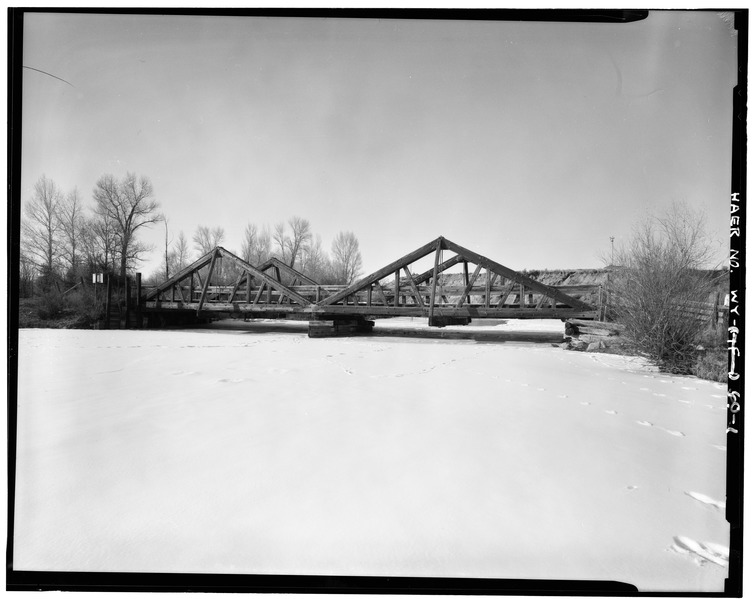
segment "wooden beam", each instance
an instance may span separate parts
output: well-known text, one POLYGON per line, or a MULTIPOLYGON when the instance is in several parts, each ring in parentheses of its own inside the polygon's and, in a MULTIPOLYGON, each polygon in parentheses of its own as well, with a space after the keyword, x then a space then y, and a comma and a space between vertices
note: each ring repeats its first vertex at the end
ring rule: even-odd
POLYGON ((272 267, 282 271, 291 276, 297 277, 301 281, 302 281, 309 285, 319 285, 319 283, 281 261, 277 258, 273 257, 263 263, 263 264, 256 267, 259 271, 264 272, 272 267))
POLYGON ((507 299, 514 289, 514 282, 510 281, 509 285, 502 292, 498 303, 496 308, 502 308, 507 299))
MULTIPOLYGON (((468 289, 469 287, 468 267, 468 263, 466 259, 463 262, 463 275, 465 288, 468 289)), ((468 303, 470 303, 469 300, 469 296, 468 299, 468 303)), ((464 297, 464 292, 463 295, 464 297)))
POLYGON ((583 311, 589 311, 594 308, 586 303, 576 299, 554 288, 538 282, 531 278, 521 274, 498 263, 448 240, 444 239, 446 248, 459 254, 463 255, 466 259, 478 264, 485 266, 498 274, 518 283, 520 283, 531 289, 549 296, 559 302, 583 311))
POLYGON ((145 300, 149 300, 170 289, 171 286, 192 274, 193 272, 209 263, 212 258, 212 252, 209 252, 165 281, 146 295, 145 300))
POLYGON ((373 273, 359 280, 343 290, 329 297, 318 303, 319 306, 326 306, 334 304, 346 297, 357 291, 365 290, 367 286, 382 279, 391 274, 406 264, 410 264, 431 253, 435 248, 440 238, 430 242, 373 273))
POLYGON ((434 265, 432 273, 431 291, 430 295, 429 314, 429 323, 432 321, 436 302, 436 290, 439 271, 439 263, 442 247, 442 242, 440 238, 436 244, 434 265))
POLYGON ((465 301, 466 296, 468 299, 468 303, 472 303, 469 300, 469 292, 472 288, 474 286, 475 282, 478 277, 482 267, 481 265, 477 265, 475 270, 470 280, 467 280, 467 262, 465 262, 465 271, 466 285, 460 297, 456 303, 457 307, 461 307, 465 301))
POLYGON ((406 276, 413 293, 415 300, 419 306, 423 307, 424 303, 420 294, 414 282, 411 274, 409 270, 407 265, 403 266, 403 270, 406 276))
POLYGON ((246 302, 248 305, 251 301, 251 286, 252 276, 250 272, 246 272, 246 288, 247 286, 246 295, 246 302))
POLYGON ((197 316, 199 316, 206 298, 207 292, 213 271, 216 261, 217 256, 219 252, 215 250, 212 257, 206 281, 202 289, 201 295, 196 312, 197 316))
MULTIPOLYGON (((460 255, 456 255, 439 264, 439 265, 436 269, 436 274, 441 273, 464 260, 460 255)), ((418 276, 413 278, 418 286, 434 276, 434 269, 432 268, 418 276)))
POLYGON ((488 269, 486 269, 485 291, 484 300, 484 306, 488 309, 490 306, 490 298, 493 281, 497 275, 493 273, 488 269))
POLYGON ((255 278, 265 282, 269 289, 270 295, 272 289, 282 294, 286 295, 290 299, 304 306, 312 304, 312 302, 289 288, 283 284, 270 277, 223 248, 219 247, 218 250, 222 256, 233 262, 241 269, 252 274, 255 278))
POLYGON ((260 285, 254 298, 253 303, 254 305, 258 305, 261 296, 266 285, 266 283, 262 281, 260 285))
POLYGON ((240 284, 245 274, 245 273, 241 272, 236 281, 233 287, 231 294, 229 298, 229 302, 232 303, 235 297, 238 287, 240 284))
POLYGON ((400 306, 400 272, 398 267, 394 274, 395 279, 394 288, 395 286, 394 306, 400 306))
POLYGON ((377 294, 383 303, 384 307, 388 305, 388 302, 382 287, 380 283, 377 280, 373 285, 377 292, 377 294))

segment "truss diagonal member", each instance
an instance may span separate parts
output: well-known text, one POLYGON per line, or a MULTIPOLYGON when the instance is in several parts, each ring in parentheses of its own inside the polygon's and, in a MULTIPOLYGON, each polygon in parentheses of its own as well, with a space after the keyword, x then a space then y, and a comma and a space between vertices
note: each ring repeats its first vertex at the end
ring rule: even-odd
POLYGON ((158 298, 159 294, 169 290, 170 288, 211 262, 214 253, 214 249, 189 265, 146 294, 145 300, 148 301, 158 298))
POLYGON ((233 302, 240 284, 247 273, 245 273, 241 272, 236 281, 232 289, 232 291, 229 299, 229 303, 233 302))
POLYGON ((529 289, 545 295, 560 303, 565 304, 575 309, 589 311, 595 309, 586 303, 572 297, 552 287, 547 286, 483 256, 445 239, 444 242, 445 248, 462 255, 469 261, 482 266, 529 289))
POLYGON ((469 293, 473 287, 483 267, 481 264, 477 264, 475 271, 466 285, 459 299, 457 300, 456 305, 457 307, 461 307, 464 303, 469 293))
POLYGON ((463 261, 463 256, 456 255, 439 264, 434 268, 428 270, 420 275, 413 277, 416 285, 422 284, 433 277, 434 273, 439 274, 459 263, 463 261))
MULTIPOLYGON (((319 306, 325 306, 332 305, 357 292, 366 290, 368 286, 379 281, 388 275, 398 273, 400 269, 424 257, 434 251, 442 238, 438 238, 380 269, 372 274, 360 279, 351 285, 329 297, 324 299, 317 304, 319 306)), ((395 289, 395 297, 399 290, 395 289)))
POLYGON ((272 257, 257 267, 259 271, 264 272, 273 267, 285 273, 291 277, 293 282, 297 279, 303 284, 318 286, 319 283, 307 276, 286 264, 277 258, 276 257, 272 257))
POLYGON ((416 302, 421 308, 424 307, 424 302, 416 285, 414 281, 411 273, 407 265, 403 266, 403 271, 406 276, 416 302))
POLYGON ((235 264, 240 268, 267 284, 269 290, 273 289, 302 306, 307 306, 313 303, 289 288, 280 282, 267 275, 222 247, 218 247, 217 250, 222 257, 226 258, 235 264))
MULTIPOLYGON (((425 275, 432 276, 429 310, 429 324, 433 323, 434 313, 434 308, 436 304, 436 293, 438 276, 442 251, 443 245, 443 239, 439 238, 436 243, 435 256, 433 269, 418 278, 421 278, 425 275)), ((456 258, 460 258, 457 255, 456 258)))
POLYGON ((213 251, 210 265, 206 280, 203 286, 197 309, 197 315, 200 315, 203 305, 206 299, 208 288, 210 284, 211 277, 215 266, 217 257, 219 253, 217 247, 213 251))

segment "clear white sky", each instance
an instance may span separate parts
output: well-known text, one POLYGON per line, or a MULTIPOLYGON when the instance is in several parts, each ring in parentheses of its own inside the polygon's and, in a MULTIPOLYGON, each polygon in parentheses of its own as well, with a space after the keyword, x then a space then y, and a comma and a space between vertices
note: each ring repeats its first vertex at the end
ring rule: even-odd
MULTIPOLYGON (((150 178, 174 236, 182 229, 190 239, 198 224, 225 228, 227 249, 238 251, 245 223, 273 225, 294 215, 308 218, 327 250, 338 230, 352 230, 360 241, 366 274, 441 235, 515 269, 598 267, 610 248, 609 236, 623 241, 647 209, 661 210, 677 199, 704 210, 719 242, 719 260, 727 255, 733 86, 736 81, 736 37, 728 17, 712 12, 656 11, 645 21, 625 25, 505 22, 26 14, 23 64, 63 78, 72 85, 24 68, 22 199, 30 198, 34 182, 44 173, 67 192, 76 186, 88 205, 96 180, 107 172, 119 177, 130 171, 150 178)), ((164 229, 158 226, 143 237, 158 247, 139 270, 148 274, 158 266, 164 229)))

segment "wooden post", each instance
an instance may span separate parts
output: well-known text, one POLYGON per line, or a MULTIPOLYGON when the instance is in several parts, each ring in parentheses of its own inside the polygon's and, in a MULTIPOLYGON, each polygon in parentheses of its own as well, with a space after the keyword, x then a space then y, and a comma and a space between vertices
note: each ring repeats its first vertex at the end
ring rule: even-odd
POLYGON ((485 292, 484 305, 486 308, 490 308, 490 299, 492 278, 492 274, 490 270, 486 267, 486 271, 485 292))
POLYGON ((424 306, 422 298, 412 277, 412 275, 408 267, 405 265, 403 269, 409 283, 415 299, 414 300, 422 309, 424 306))
POLYGON ((206 280, 203 286, 202 291, 197 310, 197 316, 199 316, 206 297, 211 278, 216 262, 217 253, 216 250, 212 257, 209 269, 206 280))
POLYGON ((394 306, 397 307, 399 306, 399 300, 400 278, 400 272, 398 268, 395 273, 395 291, 394 306))
POLYGON ((436 302, 436 293, 439 261, 442 247, 441 240, 439 240, 436 247, 434 265, 432 277, 431 290, 429 309, 429 326, 431 325, 434 315, 434 309, 436 302))
MULTIPOLYGON (((468 264, 466 258, 463 262, 463 266, 464 284, 467 289, 469 283, 468 264)), ((466 301, 470 302, 470 297, 468 294, 465 299, 461 299, 462 302, 466 301)), ((463 296, 465 295, 463 292, 463 296)))
MULTIPOLYGON (((482 267, 478 264, 471 278, 466 281, 464 290, 457 301, 456 306, 461 307, 464 303, 466 298, 469 304, 471 296, 470 292, 476 281, 482 267)), ((468 263, 466 261, 465 265, 468 263)))
POLYGON ((252 279, 251 275, 248 271, 246 274, 246 279, 247 293, 246 302, 248 305, 251 301, 251 279, 252 279))
POLYGON ((105 328, 108 329, 110 328, 110 322, 111 300, 111 278, 110 274, 107 274, 107 282, 106 293, 105 308, 106 312, 105 319, 105 328))
POLYGON ((715 295, 714 302, 713 313, 713 317, 712 321, 714 326, 718 326, 718 317, 720 302, 720 293, 718 290, 715 295))
POLYGON ((125 315, 124 328, 128 329, 129 322, 130 308, 130 280, 126 275, 124 287, 125 293, 125 315))

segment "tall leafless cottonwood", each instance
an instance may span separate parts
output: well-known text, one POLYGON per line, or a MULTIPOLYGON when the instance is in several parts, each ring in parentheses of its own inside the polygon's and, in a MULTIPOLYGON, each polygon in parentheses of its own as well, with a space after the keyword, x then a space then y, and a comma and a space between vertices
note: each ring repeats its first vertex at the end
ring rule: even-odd
POLYGON ((208 253, 216 247, 221 245, 225 238, 225 230, 221 227, 210 228, 202 225, 197 227, 193 237, 194 246, 200 255, 204 255, 208 253))
POLYGON ((67 261, 67 266, 72 276, 76 276, 76 271, 81 260, 81 250, 83 230, 85 225, 83 206, 77 189, 74 188, 64 199, 60 204, 59 216, 61 229, 64 237, 64 242, 62 248, 62 252, 67 261))
POLYGON ((94 190, 95 212, 113 225, 119 258, 120 278, 125 279, 128 266, 139 260, 141 255, 150 249, 137 240, 136 235, 141 228, 149 226, 161 220, 161 216, 158 211, 159 205, 153 198, 153 188, 149 179, 144 176, 138 178, 132 173, 128 173, 120 182, 112 175, 104 175, 97 182, 94 190))
POLYGON ((332 245, 332 267, 338 283, 348 285, 353 283, 360 274, 362 266, 362 259, 359 247, 359 243, 354 233, 348 231, 344 231, 337 234, 332 245))
POLYGON ((56 275, 60 265, 61 251, 61 232, 60 209, 63 198, 62 192, 52 180, 43 175, 35 184, 33 195, 25 207, 25 212, 22 224, 22 240, 23 248, 27 256, 31 258, 40 270, 45 286, 56 275))
POLYGON ((187 239, 182 231, 180 231, 173 250, 171 252, 171 262, 173 266, 173 271, 176 272, 180 271, 188 265, 190 261, 190 251, 187 239))
POLYGON ((287 223, 290 227, 290 233, 288 236, 284 223, 280 223, 275 226, 273 238, 281 254, 280 258, 293 269, 296 261, 312 241, 312 234, 310 222, 306 219, 296 216, 292 216, 287 223))
POLYGON ((244 230, 241 245, 241 257, 247 262, 257 267, 271 256, 271 238, 269 230, 265 225, 260 231, 256 224, 248 223, 244 230))

